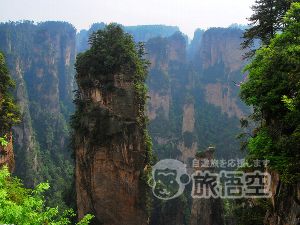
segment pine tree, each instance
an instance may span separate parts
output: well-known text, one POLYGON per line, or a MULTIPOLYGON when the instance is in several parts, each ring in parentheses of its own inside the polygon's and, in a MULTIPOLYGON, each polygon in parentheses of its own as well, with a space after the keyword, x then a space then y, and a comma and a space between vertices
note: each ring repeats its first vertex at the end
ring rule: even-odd
POLYGON ((254 56, 256 49, 253 49, 255 40, 259 40, 261 45, 269 45, 271 39, 275 37, 277 31, 281 31, 283 27, 283 19, 286 13, 290 7, 292 2, 298 2, 300 1, 288 0, 256 0, 254 5, 251 8, 254 12, 250 18, 248 18, 250 27, 249 29, 246 29, 242 38, 245 39, 241 44, 241 49, 246 49, 251 48, 250 52, 245 53, 244 58, 250 58, 254 56))

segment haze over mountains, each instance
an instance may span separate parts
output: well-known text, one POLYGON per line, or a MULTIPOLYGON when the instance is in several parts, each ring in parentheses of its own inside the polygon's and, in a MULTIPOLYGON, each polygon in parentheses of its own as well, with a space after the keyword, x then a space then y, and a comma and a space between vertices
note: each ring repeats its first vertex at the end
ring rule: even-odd
MULTIPOLYGON (((243 52, 238 49, 242 32, 239 28, 211 28, 206 31, 198 29, 190 43, 187 37, 179 31, 178 27, 158 25, 123 27, 125 31, 133 35, 134 40, 146 42, 146 58, 151 62, 148 81, 149 105, 146 113, 149 117, 150 123, 148 130, 153 142, 153 148, 159 159, 172 157, 184 161, 190 169, 196 151, 212 145, 217 147, 216 158, 234 158, 238 156, 239 141, 234 138, 240 132, 239 121, 249 109, 237 98, 238 88, 233 85, 232 80, 239 82, 245 76, 240 72, 246 62, 241 60, 243 52)), ((88 39, 92 32, 105 27, 104 23, 93 24, 88 31, 83 30, 76 34, 75 28, 71 24, 64 22, 45 22, 35 25, 29 21, 13 23, 1 23, 0 28, 0 45, 5 54, 13 78, 17 84, 16 95, 22 108, 23 117, 21 126, 13 127, 14 141, 14 152, 16 156, 16 164, 15 175, 22 179, 27 187, 32 188, 39 182, 48 180, 52 188, 46 195, 47 204, 53 206, 58 204, 62 207, 74 205, 74 201, 68 192, 71 183, 73 164, 67 149, 69 128, 67 124, 70 116, 75 111, 72 103, 74 84, 74 65, 76 54, 83 52, 89 48, 88 39)), ((164 215, 153 213, 150 221, 159 221, 165 223, 166 218, 171 218, 180 212, 174 209, 170 214, 164 215)), ((189 213, 175 218, 183 224, 188 224, 189 218, 189 213)), ((190 212, 191 203, 186 203, 186 212, 190 212)))

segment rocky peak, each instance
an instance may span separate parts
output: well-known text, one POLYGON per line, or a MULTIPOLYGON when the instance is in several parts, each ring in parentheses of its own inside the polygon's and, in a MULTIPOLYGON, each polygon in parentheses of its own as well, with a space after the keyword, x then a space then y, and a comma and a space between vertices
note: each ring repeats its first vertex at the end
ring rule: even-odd
POLYGON ((201 49, 199 53, 202 61, 202 68, 205 69, 213 66, 217 64, 222 62, 225 64, 225 68, 229 68, 229 72, 237 70, 244 66, 246 62, 242 61, 242 57, 243 51, 239 49, 241 41, 242 30, 238 29, 228 28, 211 28, 205 32, 202 37, 201 49))
POLYGON ((77 203, 79 220, 89 213, 95 215, 95 220, 90 224, 122 224, 126 225, 147 224, 149 214, 149 197, 148 174, 151 169, 151 152, 150 143, 147 137, 144 112, 145 98, 143 94, 146 90, 143 83, 144 79, 141 70, 136 71, 142 64, 142 59, 134 56, 135 52, 131 49, 119 54, 114 52, 116 42, 112 41, 109 45, 97 46, 98 42, 103 43, 102 37, 108 35, 117 35, 113 38, 104 40, 118 40, 118 44, 131 41, 122 31, 120 27, 110 24, 103 30, 98 31, 101 35, 94 34, 94 41, 89 50, 78 56, 76 64, 78 89, 75 100, 77 108, 72 120, 72 126, 74 130, 73 142, 75 158, 77 203), (116 62, 113 67, 93 52, 103 48, 112 55, 103 54, 111 63, 116 62), (128 56, 127 60, 119 64, 124 54, 128 56), (99 72, 99 68, 104 70, 99 72), (98 70, 90 69, 92 67, 98 70), (107 66, 100 66, 102 64, 107 66))
POLYGON ((168 52, 169 50, 169 59, 172 60, 180 62, 186 62, 186 41, 182 34, 179 32, 177 32, 168 38, 168 43, 169 47, 168 52))

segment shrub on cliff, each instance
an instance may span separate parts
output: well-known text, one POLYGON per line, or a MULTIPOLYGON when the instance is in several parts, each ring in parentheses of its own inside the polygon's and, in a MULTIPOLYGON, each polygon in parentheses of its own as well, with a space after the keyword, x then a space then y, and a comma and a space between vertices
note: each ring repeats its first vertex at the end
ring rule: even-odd
MULTIPOLYGON (((10 174, 7 167, 5 165, 0 171, 0 224, 7 224, 50 224, 57 225, 70 224, 70 220, 66 216, 75 216, 72 209, 64 212, 64 216, 58 221, 55 222, 52 218, 58 215, 58 207, 54 208, 47 207, 45 208, 45 203, 41 196, 44 190, 50 187, 48 183, 44 183, 37 185, 37 190, 31 190, 20 187, 22 186, 19 179, 10 177, 10 174)), ((84 218, 84 219, 79 222, 78 225, 85 225, 89 224, 89 220, 94 217, 88 213, 84 218)), ((0 141, 1 145, 7 145, 8 143, 4 138, 0 137, 0 141)))
MULTIPOLYGON (((50 187, 48 183, 44 183, 37 185, 37 190, 31 190, 23 188, 21 183, 19 179, 11 177, 6 166, 0 172, 0 224, 22 224, 26 225, 35 224, 55 224, 57 225, 70 224, 70 220, 66 216, 75 216, 72 210, 68 210, 64 212, 64 216, 58 221, 54 221, 53 217, 59 216, 58 207, 54 208, 47 207, 45 210, 45 203, 41 196, 44 190, 50 187)), ((82 221, 77 224, 81 225, 88 224, 90 219, 94 217, 88 214, 82 221)))
POLYGON ((13 123, 20 122, 20 118, 21 114, 19 110, 19 106, 15 104, 15 101, 11 91, 13 91, 15 87, 15 83, 11 78, 9 74, 9 70, 5 61, 4 55, 0 51, 0 131, 5 133, 10 131, 12 124, 13 123))

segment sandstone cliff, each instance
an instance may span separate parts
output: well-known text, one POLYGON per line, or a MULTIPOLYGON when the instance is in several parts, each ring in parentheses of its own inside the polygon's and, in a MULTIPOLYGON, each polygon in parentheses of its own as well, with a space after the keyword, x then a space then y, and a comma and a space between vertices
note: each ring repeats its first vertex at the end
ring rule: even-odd
MULTIPOLYGON (((148 91, 150 97, 149 104, 146 112, 149 118, 153 123, 156 118, 164 117, 166 119, 170 119, 170 107, 175 106, 181 109, 175 109, 180 111, 182 118, 180 122, 181 126, 180 129, 182 134, 186 132, 194 133, 194 122, 195 124, 193 97, 188 94, 188 90, 194 89, 195 81, 194 74, 188 68, 186 61, 186 42, 184 37, 180 33, 176 33, 168 38, 157 37, 149 40, 146 44, 146 50, 149 54, 146 56, 151 63, 150 70, 150 75, 147 81, 149 86, 148 91), (178 105, 178 95, 182 95, 186 98, 178 105)), ((164 145, 170 144, 182 155, 180 159, 187 163, 188 163, 188 158, 192 157, 197 149, 197 144, 195 141, 192 146, 186 147, 185 148, 184 141, 175 144, 171 139, 171 137, 161 136, 158 134, 152 136, 152 138, 164 145), (165 140, 162 143, 161 140, 165 140)))
POLYGON ((68 137, 68 130, 66 122, 74 107, 72 106, 73 90, 73 81, 74 71, 73 67, 76 53, 75 45, 76 37, 75 39, 76 30, 72 25, 64 22, 46 22, 34 25, 33 21, 2 23, 0 26, 0 45, 7 57, 7 61, 12 77, 16 83, 16 90, 15 95, 21 108, 22 115, 22 122, 20 126, 14 126, 12 131, 14 142, 14 151, 16 163, 14 175, 23 180, 26 188, 34 188, 37 183, 49 181, 51 187, 55 187, 50 190, 46 197, 46 202, 47 206, 55 206, 59 205, 62 208, 66 207, 62 200, 61 194, 64 186, 70 182, 71 178, 72 163, 69 154, 66 149, 68 137))
POLYGON ((168 73, 168 65, 169 61, 168 52, 168 43, 166 38, 158 37, 149 40, 146 44, 146 50, 148 54, 146 56, 150 63, 150 75, 147 81, 148 85, 149 85, 148 92, 150 99, 148 100, 149 104, 147 108, 147 115, 151 121, 157 117, 157 110, 162 107, 163 108, 164 116, 167 117, 169 116, 170 94, 170 77, 168 73))
POLYGON ((271 183, 270 190, 272 193, 271 200, 273 208, 267 210, 267 214, 265 218, 264 224, 277 225, 277 224, 284 225, 290 225, 297 224, 298 220, 300 217, 300 185, 299 183, 292 185, 288 185, 283 183, 280 179, 279 174, 275 171, 270 171, 266 170, 271 174, 271 183))
MULTIPOLYGON (((197 30, 193 42, 194 49, 188 48, 189 52, 185 52, 186 44, 184 37, 177 33, 168 38, 159 37, 150 39, 146 44, 147 57, 151 63, 149 80, 147 80, 150 98, 147 113, 150 120, 149 133, 153 141, 153 148, 159 159, 174 158, 183 161, 187 166, 188 173, 193 173, 192 162, 196 151, 213 144, 218 147, 217 157, 226 159, 239 154, 237 150, 241 144, 234 138, 240 131, 238 130, 239 122, 237 117, 243 117, 245 112, 244 104, 238 101, 237 94, 239 89, 230 80, 239 81, 243 80, 243 76, 239 70, 244 65, 239 60, 242 53, 238 50, 240 30, 219 28, 206 31, 197 30), (186 62, 187 57, 196 59, 194 62, 186 62), (209 57, 204 55, 205 51, 209 57), (198 55, 192 57, 194 53, 198 55)), ((160 210, 156 209, 151 216, 150 223, 155 224, 173 224, 178 223, 180 217, 182 225, 188 223, 191 198, 185 192, 182 205, 187 211, 181 217, 182 211, 170 206, 178 204, 162 203, 155 199, 154 202, 160 210)))
MULTIPOLYGON (((235 86, 232 80, 238 82, 243 80, 243 76, 240 71, 246 63, 241 60, 242 52, 238 49, 242 32, 240 29, 213 28, 204 32, 197 29, 193 42, 198 50, 192 49, 195 54, 195 67, 192 63, 186 63, 187 54, 185 50, 186 43, 184 38, 177 33, 168 38, 163 38, 159 37, 151 39, 146 43, 147 57, 151 63, 149 80, 147 81, 150 98, 147 113, 151 122, 149 129, 153 140, 158 140, 163 138, 164 142, 158 143, 161 146, 171 144, 173 151, 178 153, 174 156, 182 160, 190 166, 189 160, 194 156, 195 152, 199 147, 200 134, 199 128, 205 130, 204 126, 194 125, 201 122, 196 117, 200 117, 201 112, 196 113, 195 107, 204 104, 199 102, 204 97, 205 101, 221 108, 221 112, 230 118, 236 116, 241 119, 250 110, 238 98, 238 94, 239 88, 235 86), (176 121, 177 131, 160 132, 158 123, 164 122, 168 124, 167 119, 171 123, 176 121), (182 138, 172 132, 181 132, 182 138), (154 135, 152 131, 152 127, 157 127, 154 135), (198 133, 197 137, 194 133, 198 133), (172 139, 176 139, 175 143, 172 139)), ((200 148, 204 145, 201 143, 200 148)))
POLYGON ((242 61, 242 52, 239 48, 241 42, 242 30, 238 29, 226 28, 211 28, 205 32, 202 37, 201 45, 199 54, 202 61, 202 68, 206 69, 215 65, 219 63, 224 62, 225 68, 228 68, 230 72, 240 69, 240 67, 244 65, 245 62, 242 61))
POLYGON ((15 159, 13 151, 12 136, 11 132, 9 133, 5 133, 3 136, 3 132, 1 135, 2 138, 5 135, 7 136, 6 141, 8 141, 8 142, 7 146, 3 145, 5 146, 0 145, 0 168, 4 167, 2 166, 7 166, 11 175, 14 171, 15 167, 15 159))
POLYGON ((204 33, 201 37, 201 44, 195 56, 195 62, 197 70, 203 74, 203 88, 206 90, 205 95, 205 100, 212 103, 216 106, 220 106, 223 113, 227 113, 229 117, 235 115, 240 118, 245 117, 245 114, 248 110, 237 96, 238 92, 238 87, 236 87, 232 81, 238 83, 244 79, 241 71, 248 61, 242 60, 243 51, 239 49, 241 41, 242 32, 240 29, 232 28, 211 28, 204 33))
POLYGON ((190 60, 198 61, 197 58, 196 54, 199 50, 201 45, 202 39, 203 33, 204 35, 205 30, 199 29, 195 30, 193 39, 189 45, 187 47, 187 59, 190 60))
MULTIPOLYGON (((139 115, 139 109, 135 101, 135 95, 133 92, 133 83, 129 75, 119 74, 114 74, 113 79, 115 90, 114 92, 107 92, 101 88, 87 91, 79 88, 79 90, 82 94, 82 99, 85 100, 91 97, 90 107, 85 109, 87 113, 93 113, 93 117, 82 117, 87 130, 91 130, 96 129, 99 134, 95 134, 96 141, 85 136, 81 137, 84 141, 80 147, 76 150, 76 178, 77 196, 78 214, 80 219, 88 213, 95 215, 98 220, 105 224, 147 224, 147 215, 142 207, 141 196, 144 194, 141 189, 141 173, 145 167, 144 158, 145 150, 143 142, 143 131, 136 120, 139 115), (99 146, 90 143, 94 141, 99 143, 99 146), (88 142, 92 146, 86 146, 88 142)), ((99 82, 99 80, 93 80, 93 82, 99 82)))
MULTIPOLYGON (((20 106, 20 110, 22 114, 22 126, 13 126, 14 144, 14 154, 16 154, 16 163, 17 169, 15 174, 20 175, 19 177, 24 179, 24 184, 28 187, 34 188, 36 181, 42 181, 37 177, 38 168, 37 153, 32 132, 33 132, 31 124, 31 118, 29 110, 29 102, 27 90, 23 75, 24 72, 22 72, 19 59, 14 59, 9 57, 10 73, 14 79, 16 83, 16 97, 20 106), (29 176, 25 180, 20 173, 21 171, 26 174, 32 173, 33 177, 29 176), (26 164, 30 161, 31 163, 26 164), (26 159, 26 161, 23 160, 26 159)), ((26 65, 29 67, 31 65, 26 65)))
POLYGON ((16 113, 13 111, 15 107, 12 96, 9 89, 13 87, 12 81, 9 72, 8 68, 7 68, 4 55, 0 51, 0 136, 2 140, 0 147, 0 170, 4 166, 8 167, 10 173, 13 173, 15 166, 15 160, 13 151, 12 136, 12 125, 13 121, 11 116, 16 113))
POLYGON ((149 162, 151 155, 150 144, 146 134, 144 110, 145 98, 143 94, 146 90, 143 81, 143 75, 140 70, 136 72, 136 67, 141 66, 142 59, 137 59, 132 49, 128 49, 119 56, 120 52, 114 52, 116 41, 119 45, 125 41, 130 41, 119 26, 111 25, 97 32, 103 32, 101 36, 95 35, 91 49, 78 56, 76 64, 78 90, 75 102, 77 107, 71 123, 74 130, 73 140, 76 168, 76 184, 78 215, 80 220, 88 213, 96 216, 92 224, 122 224, 126 225, 147 224, 149 215, 149 190, 147 173, 152 170, 149 162), (94 51, 101 52, 105 49, 108 54, 104 53, 103 57, 116 58, 115 62, 120 62, 120 57, 127 55, 127 61, 120 64, 116 64, 108 69, 109 65, 96 55, 94 51), (113 35, 112 39, 101 39, 104 35, 113 35), (100 68, 96 73, 89 67, 100 68), (96 44, 99 37, 101 45, 96 44), (110 43, 104 42, 112 40, 110 43))
POLYGON ((216 106, 220 106, 221 108, 222 113, 227 113, 229 117, 236 116, 239 118, 244 118, 246 113, 241 110, 245 108, 246 107, 240 108, 242 107, 237 104, 238 99, 240 101, 237 96, 236 96, 232 94, 236 92, 237 91, 233 89, 238 89, 238 87, 231 85, 227 84, 215 83, 211 83, 207 84, 204 84, 205 94, 205 100, 215 105, 216 106))
MULTIPOLYGON (((150 75, 147 81, 148 86, 149 101, 149 105, 146 112, 150 120, 149 133, 152 138, 154 146, 153 147, 159 159, 170 158, 181 158, 187 165, 189 157, 192 157, 197 149, 197 143, 193 142, 191 146, 185 146, 182 136, 194 132, 194 124, 195 120, 194 111, 193 96, 188 94, 188 90, 194 88, 195 81, 193 72, 186 62, 186 40, 180 33, 177 33, 167 38, 158 37, 150 39, 146 44, 147 58, 151 63, 150 70, 150 75)), ((186 224, 189 222, 188 215, 190 201, 189 192, 184 193, 186 194, 166 202, 153 198, 153 205, 151 213, 150 224, 156 225, 163 224, 175 225, 176 224, 186 224)))

